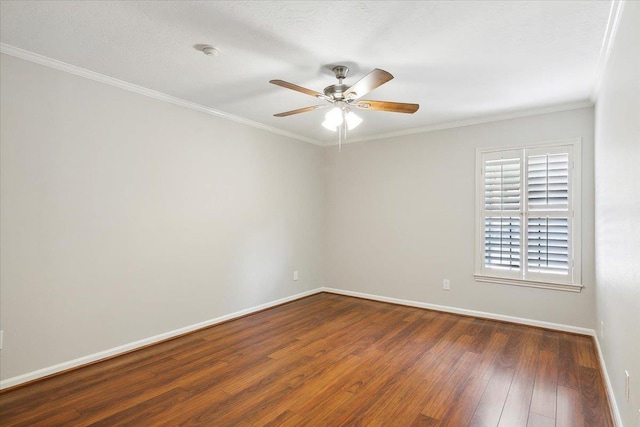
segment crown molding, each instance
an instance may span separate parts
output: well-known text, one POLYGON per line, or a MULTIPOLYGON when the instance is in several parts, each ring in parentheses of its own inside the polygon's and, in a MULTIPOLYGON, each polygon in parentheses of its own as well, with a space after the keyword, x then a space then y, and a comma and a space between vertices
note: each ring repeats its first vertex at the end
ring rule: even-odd
MULTIPOLYGON (((425 127, 416 128, 381 134, 373 136, 350 139, 342 142, 344 144, 360 142, 404 136, 461 127, 525 117, 564 111, 593 107, 594 103, 589 100, 577 102, 553 105, 545 107, 522 110, 513 111, 501 114, 484 116, 458 121, 437 124, 425 127)), ((333 141, 326 144, 329 145, 338 145, 333 141)))
POLYGON ((316 145, 324 146, 324 144, 316 140, 277 128, 260 123, 238 116, 221 111, 160 92, 153 90, 73 65, 19 48, 4 43, 0 43, 0 52, 17 58, 42 65, 88 79, 129 91, 138 94, 193 110, 211 115, 291 138, 316 145))
POLYGON ((594 102, 596 101, 602 83, 609 58, 612 50, 622 11, 625 2, 622 0, 612 0, 607 24, 600 51, 593 90, 592 91, 590 99, 594 102))

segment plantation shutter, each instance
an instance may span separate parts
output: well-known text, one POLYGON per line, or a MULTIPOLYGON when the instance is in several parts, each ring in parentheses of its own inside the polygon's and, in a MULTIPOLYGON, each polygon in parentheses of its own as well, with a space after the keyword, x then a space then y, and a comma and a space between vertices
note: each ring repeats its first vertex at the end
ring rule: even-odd
POLYGON ((548 146, 483 152, 478 164, 481 168, 478 190, 478 200, 481 216, 479 224, 480 231, 477 237, 483 256, 478 260, 479 276, 495 277, 531 283, 549 283, 574 286, 573 237, 573 210, 572 189, 573 145, 548 146))
POLYGON ((516 271, 521 269, 521 218, 519 214, 522 207, 521 193, 522 189, 521 168, 521 161, 518 152, 513 152, 511 156, 506 155, 495 158, 488 155, 484 162, 483 182, 484 206, 484 262, 485 268, 496 268, 516 271))
POLYGON ((561 275, 568 275, 571 266, 570 257, 570 202, 569 198, 570 154, 567 150, 556 149, 546 151, 536 150, 527 151, 527 172, 526 187, 528 208, 526 245, 527 267, 527 272, 561 275))

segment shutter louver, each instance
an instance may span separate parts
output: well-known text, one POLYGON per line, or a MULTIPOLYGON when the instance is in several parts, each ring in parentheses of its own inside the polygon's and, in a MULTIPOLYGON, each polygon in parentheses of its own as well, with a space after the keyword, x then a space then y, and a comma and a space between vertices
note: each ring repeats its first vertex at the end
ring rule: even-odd
POLYGON ((564 210, 568 209, 569 169, 569 155, 566 153, 550 154, 528 156, 527 196, 529 210, 564 210))
POLYGON ((568 218, 529 217, 527 227, 527 254, 528 270, 533 272, 563 274, 568 274, 569 268, 569 229, 568 218))

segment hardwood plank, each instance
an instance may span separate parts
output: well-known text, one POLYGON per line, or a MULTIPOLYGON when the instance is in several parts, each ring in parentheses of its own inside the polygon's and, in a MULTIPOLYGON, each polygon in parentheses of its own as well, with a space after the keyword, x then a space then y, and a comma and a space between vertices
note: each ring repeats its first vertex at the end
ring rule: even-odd
POLYGON ((561 425, 612 426, 606 395, 591 338, 494 321, 329 294, 318 294, 209 328, 0 394, 0 424, 5 425, 221 425, 250 426, 273 425, 294 426, 485 425, 508 427, 544 425, 556 422, 561 425))
POLYGON ((529 417, 530 408, 536 373, 536 369, 538 362, 537 355, 524 358, 520 364, 513 378, 498 425, 500 427, 508 427, 525 426, 529 417))
POLYGON ((119 411, 112 415, 101 419, 92 425, 97 427, 102 426, 107 427, 117 425, 143 425, 146 421, 152 417, 164 414, 169 411, 171 407, 179 405, 185 401, 191 396, 185 389, 175 388, 153 398, 144 401, 127 409, 119 411))
POLYGON ((584 421, 585 426, 596 426, 605 427, 614 426, 610 416, 603 382, 597 369, 581 366, 579 369, 579 378, 581 395, 581 399, 584 421))
POLYGON ((523 343, 527 340, 526 331, 521 328, 509 332, 508 338, 497 359, 497 367, 504 369, 515 369, 524 348, 523 343))
POLYGON ((552 353, 557 354, 559 349, 559 336, 557 332, 552 331, 548 330, 544 330, 542 334, 542 339, 540 345, 540 351, 546 351, 552 353))
POLYGON ((577 343, 574 336, 561 336, 559 346, 558 385, 576 390, 579 390, 579 371, 577 343))
POLYGON ((452 427, 467 426, 472 418, 478 403, 487 385, 488 381, 477 377, 470 377, 459 395, 455 400, 453 405, 450 406, 447 412, 441 421, 439 426, 446 427, 452 427))
MULTIPOLYGON (((442 380, 437 383, 439 389, 436 395, 431 398, 422 410, 421 413, 436 419, 441 419, 444 414, 450 409, 450 403, 456 401, 456 397, 466 385, 470 376, 469 374, 472 370, 478 359, 478 354, 467 352, 460 358, 453 371, 448 373, 442 380)), ((474 386, 481 383, 473 382, 474 386)), ((486 385, 487 380, 482 384, 486 385)))
POLYGON ((423 327, 423 325, 419 320, 412 322, 407 322, 403 319, 405 326, 401 328, 394 334, 388 334, 387 338, 378 344, 377 347, 382 351, 393 351, 398 344, 398 342, 410 341, 414 337, 418 335, 420 331, 423 327))
POLYGON ((508 340, 508 336, 503 333, 498 332, 494 332, 491 337, 487 346, 482 354, 481 363, 477 365, 471 375, 482 379, 489 380, 497 366, 496 360, 502 351, 508 340))
POLYGON ((455 318, 452 316, 445 315, 445 313, 439 313, 430 319, 425 319, 424 328, 411 339, 416 343, 428 346, 432 346, 444 335, 452 328, 455 326, 455 318))
POLYGON ((584 427, 584 420, 580 392, 574 389, 562 386, 558 386, 557 403, 556 427, 584 427))
POLYGON ((498 425, 514 375, 513 369, 501 369, 494 372, 484 392, 469 424, 471 426, 494 426, 498 425))
POLYGON ((301 419, 298 415, 288 410, 286 410, 271 420, 265 423, 258 424, 267 427, 274 427, 286 425, 300 425, 301 419))
POLYGON ((74 409, 68 409, 62 410, 55 408, 50 408, 49 410, 37 412, 15 421, 9 420, 5 425, 5 417, 1 415, 0 420, 5 427, 14 426, 40 426, 44 427, 54 425, 58 426, 67 425, 76 425, 81 416, 79 412, 74 409))
POLYGON ((436 420, 432 418, 422 414, 418 414, 410 426, 413 427, 438 427, 440 424, 439 420, 436 420))
POLYGON ((211 418, 207 418, 200 420, 201 415, 207 408, 212 411, 223 410, 231 399, 224 391, 215 390, 205 390, 195 393, 190 393, 185 400, 177 404, 166 407, 160 412, 148 413, 144 420, 141 420, 140 426, 173 425, 216 425, 211 422, 211 418))
POLYGON ((459 322, 454 322, 452 326, 435 335, 428 351, 434 354, 441 354, 448 351, 448 349, 452 346, 456 347, 456 350, 461 353, 465 353, 471 345, 473 339, 464 333, 467 327, 470 322, 470 318, 466 318, 459 322))
POLYGON ((530 410, 533 413, 553 419, 555 423, 556 409, 558 360, 557 354, 544 350, 539 352, 537 371, 533 391, 530 410))
POLYGON ((529 427, 555 427, 555 419, 551 418, 535 413, 531 413, 526 426, 529 427))
POLYGON ((469 350, 478 353, 483 353, 489 343, 491 338, 495 331, 496 327, 495 322, 488 322, 485 320, 475 319, 473 323, 477 328, 477 329, 468 330, 467 334, 473 337, 469 350))
POLYGON ((580 366, 594 369, 598 369, 598 360, 595 353, 595 347, 593 343, 593 339, 590 337, 582 336, 577 337, 578 355, 578 361, 580 366))

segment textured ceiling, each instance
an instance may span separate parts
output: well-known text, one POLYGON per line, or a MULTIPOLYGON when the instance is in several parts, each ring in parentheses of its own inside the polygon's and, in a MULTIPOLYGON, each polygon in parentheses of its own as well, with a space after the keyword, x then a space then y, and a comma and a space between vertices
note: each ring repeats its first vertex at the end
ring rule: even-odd
POLYGON ((389 71, 396 77, 364 98, 421 104, 419 112, 411 115, 373 111, 357 111, 365 120, 349 137, 359 139, 510 112, 587 101, 593 91, 611 4, 607 1, 472 1, 424 2, 370 1, 362 2, 232 1, 1 1, 1 43, 12 46, 320 142, 335 142, 336 135, 320 126, 325 109, 283 118, 272 117, 276 113, 319 103, 315 98, 269 84, 270 79, 282 79, 318 91, 335 82, 330 66, 343 63, 352 69, 345 83, 351 85, 375 67, 389 71), (221 55, 209 58, 193 47, 203 43, 219 47, 221 55))

